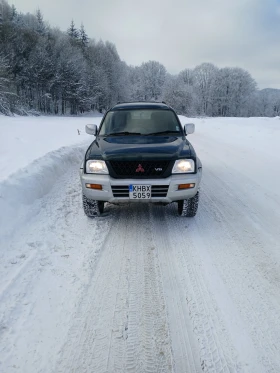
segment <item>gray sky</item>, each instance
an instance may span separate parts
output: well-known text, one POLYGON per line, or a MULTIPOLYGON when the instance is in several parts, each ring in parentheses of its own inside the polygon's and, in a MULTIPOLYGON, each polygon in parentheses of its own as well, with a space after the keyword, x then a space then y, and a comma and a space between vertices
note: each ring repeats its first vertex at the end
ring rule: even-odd
POLYGON ((65 30, 69 27, 72 17, 77 27, 83 22, 86 31, 90 38, 108 40, 115 44, 122 60, 131 65, 138 65, 145 61, 156 60, 163 64, 170 73, 177 73, 185 68, 192 68, 204 62, 211 62, 220 67, 229 66, 234 67, 238 66, 249 71, 258 84, 259 88, 280 88, 280 0, 137 0, 55 0, 8 0, 10 4, 14 4, 18 11, 34 13, 36 9, 40 8, 46 21, 52 26, 58 26, 61 30, 65 30))

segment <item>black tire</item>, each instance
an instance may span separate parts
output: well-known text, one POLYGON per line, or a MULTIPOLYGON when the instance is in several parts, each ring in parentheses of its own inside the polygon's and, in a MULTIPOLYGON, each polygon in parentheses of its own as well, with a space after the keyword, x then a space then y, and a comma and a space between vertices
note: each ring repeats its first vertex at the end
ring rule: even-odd
POLYGON ((102 201, 98 201, 87 198, 83 193, 83 205, 84 211, 87 216, 91 218, 99 216, 103 213, 104 209, 104 202, 102 201))
POLYGON ((187 217, 193 217, 196 215, 198 207, 199 199, 199 191, 198 191, 195 196, 186 200, 184 200, 178 201, 178 212, 180 216, 187 217))

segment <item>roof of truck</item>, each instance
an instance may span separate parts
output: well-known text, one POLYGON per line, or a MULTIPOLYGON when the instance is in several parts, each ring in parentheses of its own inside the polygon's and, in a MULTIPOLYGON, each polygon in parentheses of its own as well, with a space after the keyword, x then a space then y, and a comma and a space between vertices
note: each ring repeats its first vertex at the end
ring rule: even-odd
POLYGON ((128 109, 155 109, 170 110, 170 108, 166 103, 162 102, 156 102, 142 101, 144 102, 139 101, 137 102, 127 102, 119 103, 111 108, 112 112, 113 111, 128 109))

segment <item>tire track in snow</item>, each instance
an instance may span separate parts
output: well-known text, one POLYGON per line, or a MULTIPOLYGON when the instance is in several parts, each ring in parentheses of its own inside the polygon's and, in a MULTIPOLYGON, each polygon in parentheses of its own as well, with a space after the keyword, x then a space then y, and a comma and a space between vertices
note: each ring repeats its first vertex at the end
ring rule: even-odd
POLYGON ((154 238, 158 246, 161 269, 168 313, 176 372, 210 372, 221 373, 241 371, 233 361, 235 356, 227 356, 232 347, 222 330, 222 320, 217 319, 213 301, 205 284, 199 267, 193 260, 193 252, 195 245, 182 234, 189 219, 181 219, 176 215, 175 206, 169 208, 165 209, 160 208, 152 209, 154 238), (158 219, 161 214, 165 219, 158 219))
POLYGON ((146 206, 135 205, 131 206, 118 207, 115 218, 115 223, 112 227, 102 247, 100 259, 92 278, 92 284, 84 295, 83 300, 78 309, 68 340, 61 354, 61 359, 57 367, 58 372, 153 372, 172 372, 172 362, 164 301, 156 252, 152 240, 150 224, 146 217, 146 206))
POLYGON ((269 227, 270 231, 274 231, 270 241, 264 239, 263 232, 259 230, 256 221, 264 220, 264 230, 266 225, 265 217, 260 215, 260 211, 254 211, 247 205, 243 195, 235 195, 235 191, 209 171, 207 177, 209 182, 207 192, 204 197, 205 201, 201 206, 202 212, 198 219, 201 234, 204 225, 204 230, 210 230, 212 225, 217 225, 217 219, 220 227, 220 234, 214 238, 210 236, 209 246, 223 280, 226 284, 230 295, 234 302, 237 311, 243 319, 247 331, 255 348, 259 363, 265 372, 279 372, 280 334, 279 271, 279 261, 275 256, 275 249, 270 247, 278 236, 277 220, 269 227), (266 267, 270 269, 270 273, 264 277, 262 263, 266 263, 266 267), (206 217, 212 215, 215 222, 211 224, 206 217), (234 198, 226 198, 229 189, 234 198), (219 197, 215 192, 219 186, 219 197))
MULTIPOLYGON (((199 355, 203 371, 212 373, 221 372, 249 372, 253 373, 265 371, 258 360, 258 353, 253 344, 251 337, 246 330, 246 325, 240 315, 234 299, 229 298, 230 289, 236 287, 236 282, 231 284, 231 288, 227 287, 219 270, 219 266, 223 267, 224 263, 221 256, 214 258, 211 251, 216 245, 218 250, 223 250, 226 244, 228 248, 227 259, 231 261, 234 247, 230 241, 221 242, 228 233, 230 228, 227 224, 209 228, 209 222, 213 220, 213 206, 209 205, 209 210, 200 212, 208 204, 204 201, 206 192, 203 189, 199 212, 195 219, 178 219, 176 208, 174 205, 162 211, 163 221, 157 221, 156 217, 159 213, 154 213, 154 235, 159 238, 158 247, 162 246, 159 257, 162 271, 162 275, 170 325, 176 371, 180 372, 185 370, 177 363, 183 361, 184 353, 179 352, 181 344, 180 340, 189 338, 183 335, 185 330, 193 330, 194 340, 199 347, 199 355), (179 321, 185 317, 188 326, 189 321, 186 315, 190 316, 191 326, 183 328, 179 321), (182 315, 177 316, 178 312, 174 304, 181 308, 182 315), (221 241, 216 238, 219 234, 221 241), (177 337, 181 332, 181 338, 177 337)), ((232 271, 237 272, 240 268, 233 263, 232 271)), ((256 325, 261 321, 257 320, 256 325)))
POLYGON ((105 235, 112 223, 112 219, 96 221, 90 221, 86 219, 82 210, 78 165, 73 165, 58 181, 53 187, 51 195, 47 195, 38 202, 40 213, 34 216, 29 225, 9 243, 10 257, 18 258, 15 254, 19 248, 26 256, 15 264, 7 263, 6 268, 11 280, 1 293, 0 322, 1 367, 7 372, 17 369, 22 372, 52 371, 57 352, 64 342, 64 335, 69 327, 67 323, 79 298, 79 292, 87 286, 88 274, 95 266, 100 254, 98 246, 102 244, 105 235), (94 238, 98 226, 102 224, 102 231, 94 238), (53 325, 59 325, 59 332, 52 331, 53 325), (88 250, 93 241, 96 245, 95 250, 88 250), (74 301, 69 301, 69 293, 75 296, 74 301), (52 301, 56 302, 55 310, 51 308, 52 301), (53 340, 54 347, 48 344, 49 339, 53 340), (84 234, 92 231, 93 237, 84 234), (39 348, 44 342, 45 348, 39 348), (71 291, 72 283, 75 290, 71 291), (45 315, 49 310, 51 315, 45 315), (77 268, 82 270, 79 274, 77 268), (52 355, 52 359, 47 358, 52 355))

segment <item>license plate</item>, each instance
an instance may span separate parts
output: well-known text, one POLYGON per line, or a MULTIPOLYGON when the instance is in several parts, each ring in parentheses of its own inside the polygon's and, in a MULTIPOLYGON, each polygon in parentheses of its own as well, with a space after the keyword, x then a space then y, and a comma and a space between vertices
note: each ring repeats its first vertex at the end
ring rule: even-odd
POLYGON ((151 185, 129 185, 129 198, 132 199, 150 199, 151 197, 151 185))

